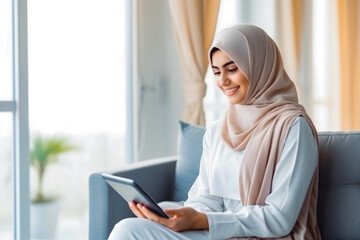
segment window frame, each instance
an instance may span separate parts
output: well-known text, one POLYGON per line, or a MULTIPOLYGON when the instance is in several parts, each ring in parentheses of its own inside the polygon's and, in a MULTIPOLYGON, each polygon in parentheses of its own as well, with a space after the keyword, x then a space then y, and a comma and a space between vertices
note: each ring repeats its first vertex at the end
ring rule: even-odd
POLYGON ((137 127, 137 111, 134 110, 137 105, 137 92, 133 90, 137 88, 137 78, 135 77, 136 61, 136 47, 137 43, 136 41, 137 37, 133 27, 136 25, 136 18, 137 1, 130 0, 126 0, 125 5, 126 17, 125 15, 126 33, 125 45, 126 57, 126 99, 126 131, 125 136, 126 142, 125 151, 125 162, 130 163, 137 162, 138 157, 135 149, 137 149, 137 141, 136 137, 137 127))
POLYGON ((27 0, 12 0, 12 53, 13 57, 12 62, 12 73, 13 95, 11 101, 0 101, 0 112, 12 112, 13 120, 13 188, 14 192, 13 223, 13 235, 15 240, 30 239, 30 205, 29 182, 29 137, 28 114, 28 70, 27 47, 27 0))

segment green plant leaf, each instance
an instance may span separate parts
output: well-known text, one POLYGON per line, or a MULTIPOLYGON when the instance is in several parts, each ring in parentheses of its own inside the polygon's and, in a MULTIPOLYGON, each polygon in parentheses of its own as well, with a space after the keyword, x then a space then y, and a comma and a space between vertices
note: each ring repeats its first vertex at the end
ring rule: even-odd
POLYGON ((33 146, 30 152, 30 162, 33 167, 37 170, 39 180, 38 189, 36 196, 34 200, 36 202, 44 202, 45 198, 42 191, 43 179, 45 172, 46 168, 49 164, 54 163, 58 161, 58 155, 77 149, 75 146, 68 142, 69 139, 56 137, 46 138, 40 136, 36 136, 33 141, 33 146))

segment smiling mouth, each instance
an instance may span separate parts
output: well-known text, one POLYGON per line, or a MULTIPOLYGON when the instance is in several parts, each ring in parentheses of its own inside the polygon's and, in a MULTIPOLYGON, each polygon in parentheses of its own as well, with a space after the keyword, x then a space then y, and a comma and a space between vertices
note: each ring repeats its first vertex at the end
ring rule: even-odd
POLYGON ((225 91, 228 96, 230 96, 236 93, 239 88, 241 87, 239 86, 229 89, 225 90, 225 91))

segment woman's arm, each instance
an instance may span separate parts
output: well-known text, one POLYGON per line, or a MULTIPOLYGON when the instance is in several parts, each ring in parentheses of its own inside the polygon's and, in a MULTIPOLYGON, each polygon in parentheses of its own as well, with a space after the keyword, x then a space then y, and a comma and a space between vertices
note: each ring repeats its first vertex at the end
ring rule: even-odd
MULTIPOLYGON (((206 213, 208 218, 210 234, 211 239, 221 239, 235 237, 249 237, 253 236, 265 238, 280 237, 288 234, 292 229, 297 219, 305 198, 318 161, 318 151, 316 141, 307 122, 302 117, 298 117, 294 122, 289 131, 284 148, 280 157, 272 183, 272 192, 266 199, 266 206, 251 206, 239 207, 237 212, 210 212, 206 213)), ((238 200, 226 200, 226 206, 231 205, 233 210, 238 203, 238 200)))

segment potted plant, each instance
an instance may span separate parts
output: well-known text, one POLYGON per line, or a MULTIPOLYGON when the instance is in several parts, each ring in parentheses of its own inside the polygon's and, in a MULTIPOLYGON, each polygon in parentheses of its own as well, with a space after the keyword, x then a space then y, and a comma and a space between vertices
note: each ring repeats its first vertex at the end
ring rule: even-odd
POLYGON ((67 139, 55 137, 46 138, 38 136, 33 139, 33 145, 30 152, 30 161, 37 173, 38 179, 38 187, 35 196, 32 200, 31 209, 31 236, 38 239, 45 238, 54 238, 59 210, 59 204, 56 197, 46 196, 43 191, 44 175, 49 164, 56 163, 59 155, 71 151, 75 149, 75 146, 69 143, 67 139))

